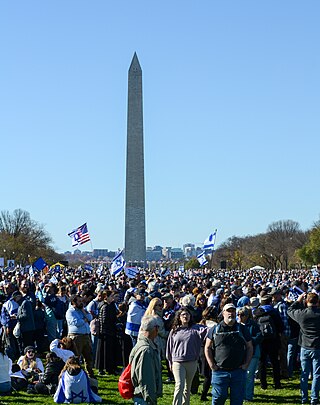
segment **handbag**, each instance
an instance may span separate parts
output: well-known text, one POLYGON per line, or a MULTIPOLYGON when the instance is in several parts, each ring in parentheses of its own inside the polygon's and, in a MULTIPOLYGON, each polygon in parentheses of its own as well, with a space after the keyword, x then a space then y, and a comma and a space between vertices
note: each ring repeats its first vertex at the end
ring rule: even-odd
POLYGON ((100 324, 99 319, 97 318, 95 318, 91 320, 90 325, 90 330, 91 334, 95 336, 99 334, 100 324))
POLYGON ((16 339, 20 338, 21 334, 21 329, 20 322, 18 321, 13 330, 13 335, 16 339))

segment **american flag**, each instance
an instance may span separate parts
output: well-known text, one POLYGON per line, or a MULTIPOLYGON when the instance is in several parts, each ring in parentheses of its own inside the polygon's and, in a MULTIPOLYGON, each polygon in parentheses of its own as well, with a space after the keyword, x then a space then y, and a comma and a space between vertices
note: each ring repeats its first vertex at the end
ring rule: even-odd
POLYGON ((69 233, 68 234, 69 238, 70 236, 72 240, 72 247, 78 246, 90 241, 90 237, 88 231, 87 225, 86 223, 69 233))

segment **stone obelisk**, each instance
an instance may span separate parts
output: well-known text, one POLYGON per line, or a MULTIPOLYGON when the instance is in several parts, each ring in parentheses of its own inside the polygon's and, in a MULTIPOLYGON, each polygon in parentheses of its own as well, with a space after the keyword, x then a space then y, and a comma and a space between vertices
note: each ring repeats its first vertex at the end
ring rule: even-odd
POLYGON ((137 56, 135 52, 128 73, 128 101, 127 124, 127 149, 126 172, 126 197, 125 220, 125 251, 124 253, 127 264, 132 264, 129 262, 145 262, 146 256, 146 240, 145 217, 145 199, 144 176, 144 153, 143 130, 143 109, 142 86, 142 70, 137 56))

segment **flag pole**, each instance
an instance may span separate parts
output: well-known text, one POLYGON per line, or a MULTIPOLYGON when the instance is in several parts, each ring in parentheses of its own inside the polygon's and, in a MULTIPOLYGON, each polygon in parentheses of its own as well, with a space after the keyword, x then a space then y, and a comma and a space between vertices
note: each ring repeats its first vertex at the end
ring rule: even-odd
POLYGON ((211 270, 213 270, 213 254, 216 240, 217 230, 216 228, 215 230, 215 237, 214 244, 211 254, 211 270))

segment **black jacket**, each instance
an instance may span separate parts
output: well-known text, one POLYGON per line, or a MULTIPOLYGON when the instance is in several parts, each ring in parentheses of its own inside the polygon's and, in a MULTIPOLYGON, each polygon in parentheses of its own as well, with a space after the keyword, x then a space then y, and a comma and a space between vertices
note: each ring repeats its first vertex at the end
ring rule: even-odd
POLYGON ((99 334, 101 335, 116 336, 117 330, 116 325, 118 321, 117 318, 117 314, 118 312, 115 303, 113 302, 109 304, 105 302, 103 302, 99 307, 99 334))
POLYGON ((44 373, 42 380, 43 383, 47 385, 49 384, 53 384, 57 385, 60 373, 63 368, 65 364, 60 358, 59 360, 50 362, 46 365, 44 373))
POLYGON ((296 321, 300 327, 300 331, 298 343, 301 347, 308 349, 320 349, 320 307, 304 307, 303 303, 295 302, 288 308, 288 313, 289 317, 296 321))

